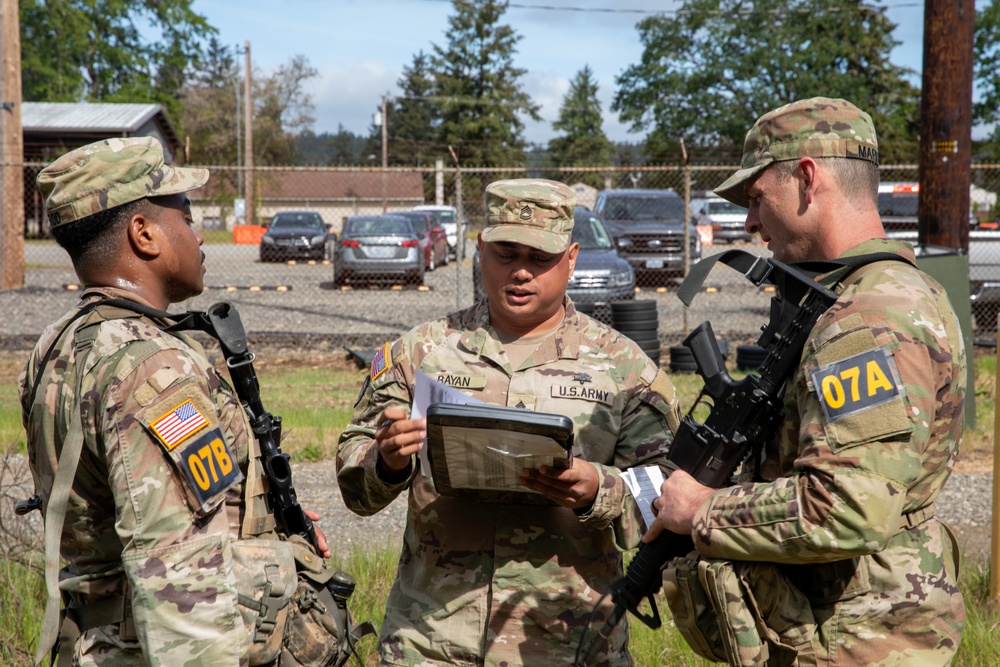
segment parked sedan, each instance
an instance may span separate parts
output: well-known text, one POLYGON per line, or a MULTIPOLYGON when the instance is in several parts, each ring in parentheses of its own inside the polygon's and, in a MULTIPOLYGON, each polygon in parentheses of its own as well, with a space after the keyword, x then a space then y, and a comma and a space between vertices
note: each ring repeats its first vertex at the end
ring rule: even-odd
POLYGON ((307 259, 324 260, 327 255, 327 244, 331 237, 327 226, 318 213, 310 211, 289 211, 276 213, 269 223, 259 245, 259 255, 262 262, 290 259, 307 259))
POLYGON ((433 213, 428 211, 405 211, 391 213, 409 219, 421 242, 421 248, 425 258, 425 271, 432 271, 439 265, 447 265, 449 257, 449 249, 448 240, 444 229, 439 225, 435 223, 435 217, 433 213))
POLYGON ((334 255, 333 284, 338 287, 351 282, 368 283, 405 283, 423 285, 425 265, 419 239, 410 221, 403 217, 394 215, 363 215, 349 217, 344 224, 334 255))
MULTIPOLYGON (((567 293, 576 305, 605 306, 613 301, 634 299, 636 283, 635 274, 629 262, 619 256, 611 236, 598 216, 583 208, 577 208, 574 215, 574 225, 571 240, 580 245, 573 277, 568 284, 567 293)), ((484 297, 479 262, 478 248, 473 258, 474 297, 478 301, 484 297)))

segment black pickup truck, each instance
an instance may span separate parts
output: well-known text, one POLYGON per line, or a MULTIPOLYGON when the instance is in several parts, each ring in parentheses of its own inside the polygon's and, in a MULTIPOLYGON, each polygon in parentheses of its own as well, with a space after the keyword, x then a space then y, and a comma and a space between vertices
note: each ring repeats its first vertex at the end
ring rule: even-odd
POLYGON ((685 268, 685 241, 687 241, 688 263, 692 264, 701 258, 701 242, 696 228, 690 221, 685 225, 684 200, 672 189, 609 189, 598 193, 593 212, 604 221, 608 231, 614 239, 619 255, 629 262, 636 274, 637 284, 647 286, 661 283, 664 278, 683 275, 685 268))

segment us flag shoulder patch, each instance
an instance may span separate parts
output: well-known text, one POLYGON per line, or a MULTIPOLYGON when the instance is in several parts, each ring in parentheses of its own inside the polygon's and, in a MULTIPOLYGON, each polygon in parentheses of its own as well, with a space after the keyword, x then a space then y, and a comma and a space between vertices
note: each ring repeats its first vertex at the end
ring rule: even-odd
POLYGON ((164 444, 169 451, 192 435, 208 425, 208 421, 189 398, 151 423, 150 427, 156 435, 164 444))
POLYGON ((376 380, 391 364, 390 344, 387 342, 376 353, 372 360, 370 371, 370 377, 372 381, 376 380))

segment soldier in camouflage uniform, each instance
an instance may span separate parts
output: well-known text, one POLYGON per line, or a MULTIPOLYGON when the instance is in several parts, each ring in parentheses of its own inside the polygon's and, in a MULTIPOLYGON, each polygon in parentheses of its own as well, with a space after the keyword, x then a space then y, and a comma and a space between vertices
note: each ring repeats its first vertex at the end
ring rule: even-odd
MULTIPOLYGON (((576 194, 562 183, 527 179, 494 182, 486 188, 487 225, 478 240, 486 298, 472 307, 415 328, 383 349, 374 361, 338 450, 338 479, 347 507, 362 515, 371 515, 408 490, 409 508, 398 575, 390 593, 380 639, 381 665, 569 665, 600 596, 622 575, 622 551, 637 546, 642 530, 641 516, 619 473, 623 468, 643 464, 662 465, 678 418, 672 383, 634 342, 576 310, 565 294, 579 248, 570 242, 576 194), (417 370, 486 403, 570 416, 574 424, 574 462, 568 470, 542 468, 524 473, 518 482, 549 497, 551 506, 481 502, 440 495, 416 456, 424 443, 426 420, 408 418, 417 370)), ((627 648, 627 629, 623 623, 610 636, 610 648, 594 664, 619 666, 632 664, 627 648)), ((612 606, 606 598, 596 619, 606 618, 612 606)))
POLYGON ((800 367, 787 388, 782 431, 767 449, 759 481, 714 491, 675 471, 662 486, 655 526, 644 539, 651 539, 663 528, 692 535, 702 558, 770 563, 789 589, 756 590, 758 608, 771 607, 781 595, 806 596, 805 613, 813 619, 787 633, 798 638, 794 665, 945 665, 951 663, 960 642, 966 618, 957 578, 958 550, 950 530, 934 516, 934 504, 955 463, 963 428, 967 362, 958 320, 942 286, 915 266, 914 251, 908 244, 886 239, 877 210, 878 146, 870 116, 844 100, 817 98, 790 103, 761 117, 747 134, 741 168, 715 191, 730 201, 749 208, 746 230, 760 234, 776 258, 787 263, 885 253, 890 259, 829 272, 818 279, 840 295, 836 303, 817 321, 803 352, 800 367))
MULTIPOLYGON (((69 253, 84 288, 80 303, 43 333, 18 381, 32 473, 45 506, 47 559, 54 567, 60 554, 66 563, 59 575, 59 588, 68 607, 67 640, 59 643, 60 664, 72 658, 77 665, 247 665, 252 642, 239 609, 233 554, 236 538, 263 534, 274 526, 264 506, 259 455, 245 412, 230 388, 216 373, 199 344, 185 335, 163 333, 164 322, 107 304, 108 299, 125 299, 160 310, 201 293, 204 273, 201 236, 191 227, 190 203, 185 193, 206 184, 208 171, 165 166, 162 148, 154 138, 107 139, 70 152, 41 171, 37 180, 46 200, 53 236, 69 253)), ((58 626, 52 603, 47 610, 39 654, 43 655, 58 626)), ((295 570, 280 583, 295 589, 295 570)))

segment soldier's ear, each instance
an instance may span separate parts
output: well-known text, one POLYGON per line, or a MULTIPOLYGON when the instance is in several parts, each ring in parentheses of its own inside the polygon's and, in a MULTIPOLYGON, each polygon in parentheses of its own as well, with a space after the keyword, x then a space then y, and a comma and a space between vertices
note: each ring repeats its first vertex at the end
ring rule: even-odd
POLYGON ((138 211, 132 214, 126 225, 126 232, 129 243, 134 252, 141 257, 152 258, 159 256, 161 250, 160 245, 162 241, 160 231, 157 224, 148 214, 148 207, 144 207, 138 211))

